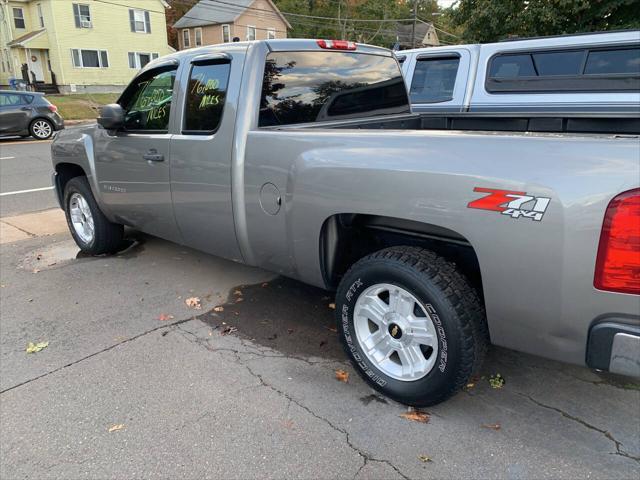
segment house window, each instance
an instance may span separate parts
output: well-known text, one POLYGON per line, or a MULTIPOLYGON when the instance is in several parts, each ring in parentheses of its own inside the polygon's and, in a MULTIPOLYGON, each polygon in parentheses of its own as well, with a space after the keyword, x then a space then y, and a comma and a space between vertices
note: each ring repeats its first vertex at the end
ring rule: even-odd
POLYGON ((43 28, 44 28, 44 19, 43 15, 42 8, 41 4, 37 4, 37 14, 39 19, 40 27, 43 28))
POLYGON ((13 8, 13 10, 14 24, 16 29, 25 29, 25 24, 24 13, 22 8, 13 8))
POLYGON ((196 28, 194 32, 195 40, 195 46, 202 46, 202 28, 196 28))
POLYGON ((230 25, 226 24, 222 26, 222 39, 223 43, 228 43, 231 41, 230 32, 230 25))
POLYGON ((140 69, 146 66, 151 60, 155 60, 159 57, 159 53, 139 52, 128 52, 129 68, 140 69))
POLYGON ((186 29, 182 30, 183 43, 183 47, 186 48, 190 48, 190 34, 189 29, 186 29))
POLYGON ((138 10, 130 9, 129 11, 131 31, 133 32, 146 33, 151 33, 150 18, 149 12, 144 10, 138 10))
POLYGON ((109 67, 107 50, 96 50, 72 49, 72 54, 73 66, 77 68, 105 68, 109 67))
POLYGON ((276 39, 276 30, 272 28, 269 28, 267 31, 267 39, 276 39))
POLYGON ((246 38, 249 42, 250 41, 256 40, 256 27, 252 26, 247 26, 247 34, 246 38))
POLYGON ((77 4, 73 3, 73 8, 75 24, 76 28, 92 28, 92 20, 90 10, 90 6, 85 4, 77 4))

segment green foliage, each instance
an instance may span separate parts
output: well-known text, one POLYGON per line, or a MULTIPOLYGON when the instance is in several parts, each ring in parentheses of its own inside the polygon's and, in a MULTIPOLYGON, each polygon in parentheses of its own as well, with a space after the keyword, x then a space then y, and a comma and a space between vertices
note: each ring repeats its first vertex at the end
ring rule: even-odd
POLYGON ((460 0, 455 8, 450 9, 447 13, 453 24, 462 34, 462 39, 466 42, 493 42, 515 36, 524 37, 566 34, 621 29, 640 27, 640 0, 460 0))

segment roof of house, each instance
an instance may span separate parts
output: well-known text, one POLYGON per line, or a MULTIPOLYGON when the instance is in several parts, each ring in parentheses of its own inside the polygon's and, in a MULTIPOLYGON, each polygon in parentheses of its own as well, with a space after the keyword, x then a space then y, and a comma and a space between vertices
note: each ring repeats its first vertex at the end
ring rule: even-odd
MULTIPOLYGON (((189 28, 208 25, 219 24, 232 23, 250 7, 255 0, 227 0, 228 3, 233 3, 234 5, 208 3, 201 1, 196 4, 182 17, 174 23, 173 28, 189 28)), ((271 0, 267 0, 272 7, 288 28, 292 28, 290 24, 271 0)))
POLYGON ((46 29, 39 29, 41 30, 36 30, 25 34, 21 36, 16 38, 10 42, 7 43, 7 46, 11 47, 14 46, 21 46, 25 43, 37 37, 43 33, 46 29))
MULTIPOLYGON (((413 25, 401 24, 396 24, 397 42, 404 46, 414 46, 414 42, 412 41, 413 25)), ((418 23, 415 27, 415 46, 421 46, 425 37, 430 30, 435 31, 432 24, 418 23)))

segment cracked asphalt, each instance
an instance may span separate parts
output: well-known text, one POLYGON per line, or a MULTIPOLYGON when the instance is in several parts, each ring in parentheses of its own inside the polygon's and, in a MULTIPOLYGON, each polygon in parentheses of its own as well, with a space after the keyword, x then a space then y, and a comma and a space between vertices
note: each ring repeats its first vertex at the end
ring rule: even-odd
POLYGON ((330 294, 260 270, 244 267, 164 241, 130 232, 133 244, 115 257, 82 258, 67 233, 26 239, 0 246, 0 479, 153 478, 332 478, 359 479, 390 478, 593 478, 640 479, 640 385, 629 379, 599 375, 581 367, 562 364, 494 347, 476 383, 444 404, 427 409, 432 419, 425 425, 399 417, 407 408, 377 395, 354 372, 337 343, 330 294), (24 353, 29 341, 49 341, 48 347, 34 355, 24 353), (502 389, 491 389, 487 378, 499 372, 507 381, 502 389), (184 299, 195 296, 201 298, 202 310, 188 309, 184 299), (350 372, 348 384, 334 379, 337 368, 350 372))

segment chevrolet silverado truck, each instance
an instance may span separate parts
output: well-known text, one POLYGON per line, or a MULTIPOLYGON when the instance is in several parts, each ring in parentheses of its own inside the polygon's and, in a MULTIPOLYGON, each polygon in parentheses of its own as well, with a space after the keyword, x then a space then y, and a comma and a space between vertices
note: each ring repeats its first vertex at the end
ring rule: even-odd
POLYGON ((152 61, 138 73, 115 104, 103 108, 97 124, 60 131, 52 145, 54 184, 72 236, 82 251, 96 255, 121 249, 124 226, 334 291, 338 331, 346 352, 365 381, 389 397, 415 407, 439 403, 464 387, 480 365, 489 343, 564 361, 625 374, 640 373, 640 148, 638 134, 594 133, 599 119, 587 119, 590 132, 545 132, 542 125, 517 132, 486 132, 425 129, 421 115, 412 113, 399 65, 390 50, 343 41, 319 40, 270 40, 193 48, 152 61))

